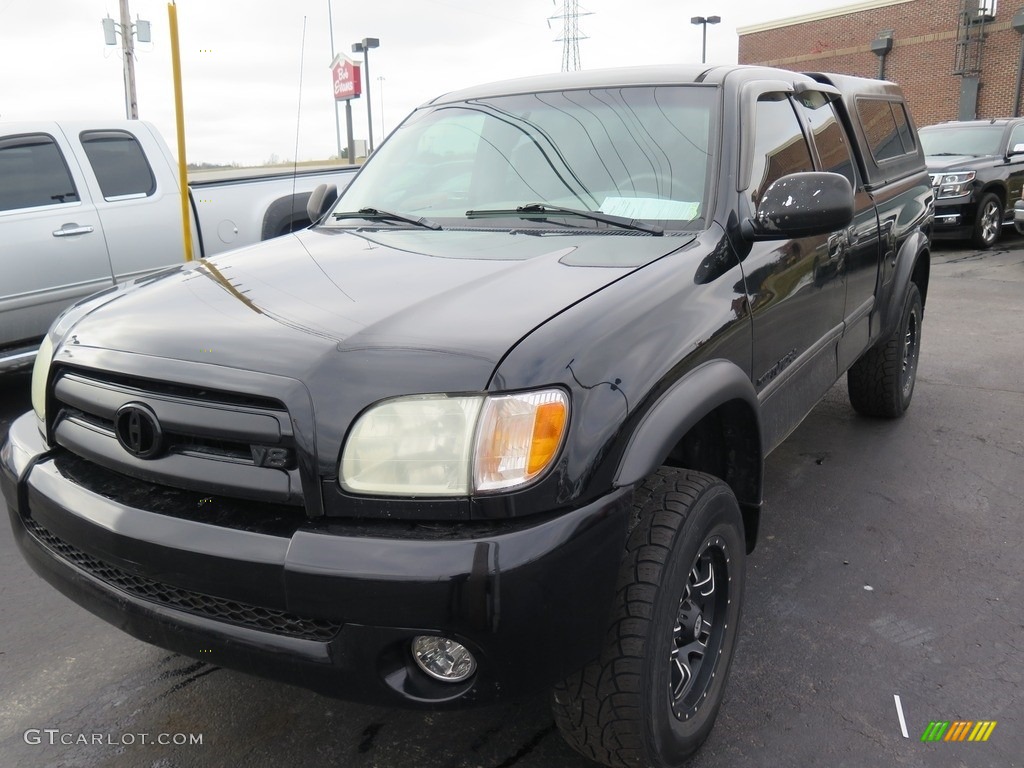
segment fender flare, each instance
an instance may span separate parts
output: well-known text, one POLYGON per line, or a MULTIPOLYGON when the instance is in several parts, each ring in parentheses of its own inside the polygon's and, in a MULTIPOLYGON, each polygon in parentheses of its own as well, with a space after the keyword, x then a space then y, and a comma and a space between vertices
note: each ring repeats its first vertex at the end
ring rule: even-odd
MULTIPOLYGON (((896 257, 895 272, 890 284, 888 299, 884 304, 881 320, 882 332, 878 338, 887 338, 902 318, 906 293, 913 276, 917 271, 922 258, 927 261, 926 276, 930 270, 930 258, 928 254, 928 239, 923 232, 917 231, 905 240, 896 257)), ((922 301, 924 301, 927 286, 922 286, 922 301)))
POLYGON ((763 471, 763 448, 761 441, 760 407, 756 393, 748 376, 735 363, 725 360, 713 360, 698 366, 668 389, 643 415, 630 437, 615 475, 615 486, 634 484, 661 466, 675 445, 707 414, 732 401, 739 401, 747 406, 753 419, 752 428, 757 432, 750 448, 756 451, 756 470, 745 493, 742 488, 737 495, 742 505, 760 506, 763 471))

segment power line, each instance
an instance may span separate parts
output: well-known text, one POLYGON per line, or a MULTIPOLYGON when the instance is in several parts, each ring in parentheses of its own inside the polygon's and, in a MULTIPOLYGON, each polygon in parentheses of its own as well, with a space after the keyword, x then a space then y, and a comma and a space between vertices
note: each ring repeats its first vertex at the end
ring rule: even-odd
MULTIPOLYGON (((587 11, 580 12, 578 0, 562 0, 562 14, 548 17, 549 28, 552 20, 560 19, 564 22, 562 36, 554 42, 563 42, 562 71, 576 71, 581 69, 579 49, 579 40, 588 39, 586 35, 581 35, 579 29, 579 15, 593 15, 587 11)), ((557 0, 553 0, 556 4, 557 0)))

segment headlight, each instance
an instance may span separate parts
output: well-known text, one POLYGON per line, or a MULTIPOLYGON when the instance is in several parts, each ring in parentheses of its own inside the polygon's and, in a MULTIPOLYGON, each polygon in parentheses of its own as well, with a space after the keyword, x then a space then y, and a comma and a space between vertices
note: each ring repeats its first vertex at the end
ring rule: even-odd
POLYGON ((31 384, 31 400, 33 409, 39 421, 45 421, 46 390, 47 380, 53 354, 53 344, 51 336, 47 334, 41 343, 34 362, 31 384))
POLYGON ((976 173, 972 171, 966 171, 954 173, 933 174, 932 178, 937 198, 943 198, 958 197, 966 194, 970 191, 972 183, 976 177, 976 173))
POLYGON ((562 390, 551 389, 534 392, 494 396, 425 395, 389 400, 368 409, 356 422, 344 446, 339 467, 339 482, 345 489, 358 493, 398 495, 460 496, 475 491, 491 491, 518 487, 538 477, 552 463, 563 441, 568 417, 568 398, 562 390))
POLYGON ((483 400, 482 396, 460 397, 429 395, 387 401, 371 408, 358 419, 345 445, 339 469, 340 483, 348 490, 365 493, 419 495, 465 495, 468 491, 468 468, 474 427, 483 400))

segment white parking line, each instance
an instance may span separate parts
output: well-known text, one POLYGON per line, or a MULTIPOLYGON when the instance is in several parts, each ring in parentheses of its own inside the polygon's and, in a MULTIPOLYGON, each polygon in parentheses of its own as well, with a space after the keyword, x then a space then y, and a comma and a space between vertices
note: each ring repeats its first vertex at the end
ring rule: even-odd
POLYGON ((904 738, 909 738, 900 696, 894 694, 894 698, 901 728, 902 734, 904 738))

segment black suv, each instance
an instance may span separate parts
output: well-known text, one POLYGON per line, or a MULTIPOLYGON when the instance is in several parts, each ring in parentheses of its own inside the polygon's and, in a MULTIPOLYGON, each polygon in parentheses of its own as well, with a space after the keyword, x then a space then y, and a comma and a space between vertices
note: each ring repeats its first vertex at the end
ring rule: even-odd
POLYGON ((935 194, 935 238, 969 238, 977 248, 988 248, 999 240, 1004 222, 1013 222, 1014 203, 1020 199, 1024 182, 1024 119, 1014 118, 951 122, 925 127, 919 132, 935 194))
POLYGON ((486 85, 442 96, 415 110, 375 153, 335 204, 329 191, 311 229, 109 290, 75 306, 57 321, 40 349, 32 380, 33 411, 14 422, 0 456, 0 482, 18 545, 33 568, 71 598, 141 639, 206 661, 293 682, 331 695, 390 705, 461 707, 550 689, 557 724, 575 749, 609 765, 676 766, 706 739, 719 709, 738 633, 747 557, 758 537, 764 460, 844 373, 857 412, 897 418, 912 400, 928 286, 932 193, 917 137, 898 88, 892 83, 760 68, 703 66, 579 72, 486 85))

